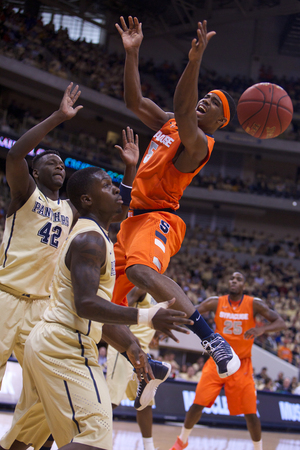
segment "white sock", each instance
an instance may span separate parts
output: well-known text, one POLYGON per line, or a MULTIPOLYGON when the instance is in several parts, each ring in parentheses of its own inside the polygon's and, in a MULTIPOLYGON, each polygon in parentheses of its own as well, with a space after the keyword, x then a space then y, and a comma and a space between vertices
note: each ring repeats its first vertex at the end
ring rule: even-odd
POLYGON ((262 440, 258 441, 253 441, 254 450, 262 450, 262 440))
POLYGON ((191 429, 187 429, 184 427, 182 427, 181 434, 179 436, 180 440, 184 443, 183 444, 187 443, 188 439, 189 436, 192 430, 192 427, 191 429))
POLYGON ((153 439, 152 437, 148 438, 144 438, 143 436, 143 440, 144 450, 155 450, 154 443, 153 444, 153 439))

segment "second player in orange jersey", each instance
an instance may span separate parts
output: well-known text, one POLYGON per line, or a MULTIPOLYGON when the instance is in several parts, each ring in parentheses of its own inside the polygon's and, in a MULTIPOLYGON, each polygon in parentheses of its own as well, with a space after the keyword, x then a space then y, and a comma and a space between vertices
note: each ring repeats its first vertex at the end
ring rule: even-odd
POLYGON ((229 411, 231 415, 244 414, 246 422, 255 450, 262 450, 261 431, 261 424, 257 415, 256 400, 256 391, 253 376, 253 371, 251 359, 251 354, 254 338, 266 332, 279 331, 286 328, 286 324, 276 311, 270 309, 261 299, 248 296, 243 294, 245 279, 241 272, 234 272, 229 279, 229 294, 220 297, 214 296, 203 301, 197 308, 201 314, 212 311, 215 315, 216 332, 225 338, 242 361, 240 369, 230 377, 224 380, 219 377, 214 363, 211 358, 205 363, 200 380, 197 386, 194 402, 187 413, 181 433, 171 450, 184 450, 188 445, 188 437, 194 426, 200 419, 204 407, 211 407, 220 393, 222 387, 224 387, 229 411), (261 327, 256 326, 255 316, 258 314, 268 320, 268 323, 261 327))

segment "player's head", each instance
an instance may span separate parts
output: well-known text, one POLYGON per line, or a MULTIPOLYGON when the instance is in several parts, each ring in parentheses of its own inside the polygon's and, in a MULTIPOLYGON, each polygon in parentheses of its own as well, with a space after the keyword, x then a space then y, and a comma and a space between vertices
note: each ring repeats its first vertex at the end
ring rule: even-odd
POLYGON ((52 190, 59 190, 62 186, 66 176, 64 163, 61 158, 59 152, 52 150, 46 150, 46 151, 35 156, 32 161, 33 176, 36 182, 40 186, 44 186, 52 190))
POLYGON ((213 132, 220 128, 225 127, 233 118, 236 112, 236 106, 234 101, 232 97, 224 90, 217 89, 211 91, 205 95, 203 99, 199 100, 196 108, 199 127, 205 131, 213 132))
POLYGON ((102 216, 105 218, 111 217, 116 214, 120 213, 122 209, 122 199, 119 193, 119 188, 113 185, 111 177, 102 169, 95 167, 89 167, 77 171, 72 174, 67 183, 67 196, 81 215, 85 215, 92 214, 98 217, 102 216))
POLYGON ((235 295, 237 296, 242 295, 244 288, 245 283, 245 279, 244 275, 240 272, 236 271, 237 272, 233 272, 229 279, 228 286, 229 284, 229 294, 231 295, 235 295))

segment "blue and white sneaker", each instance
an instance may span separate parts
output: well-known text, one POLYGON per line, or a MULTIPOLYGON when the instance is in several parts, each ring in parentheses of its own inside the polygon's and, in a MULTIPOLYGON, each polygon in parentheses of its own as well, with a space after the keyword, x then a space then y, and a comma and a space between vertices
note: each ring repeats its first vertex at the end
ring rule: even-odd
POLYGON ((154 380, 150 379, 149 383, 146 383, 144 379, 140 380, 138 386, 136 398, 134 404, 134 408, 139 411, 140 411, 147 407, 154 397, 157 389, 159 385, 165 381, 168 377, 170 373, 171 369, 171 365, 169 363, 153 360, 148 356, 148 361, 152 369, 155 378, 154 380))
POLYGON ((202 341, 202 345, 207 352, 213 359, 217 367, 218 373, 221 379, 229 376, 235 373, 240 367, 241 363, 239 358, 231 347, 219 333, 213 333, 206 339, 202 341))

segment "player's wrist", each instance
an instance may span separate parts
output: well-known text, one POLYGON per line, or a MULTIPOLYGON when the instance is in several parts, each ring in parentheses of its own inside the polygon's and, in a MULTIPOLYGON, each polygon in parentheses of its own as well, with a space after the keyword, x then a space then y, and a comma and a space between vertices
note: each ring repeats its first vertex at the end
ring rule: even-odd
POLYGON ((120 194, 122 198, 123 202, 124 205, 128 206, 130 205, 131 197, 132 186, 129 186, 125 184, 124 185, 122 181, 120 184, 119 190, 120 188, 120 194))
POLYGON ((152 321, 152 317, 154 316, 149 317, 149 310, 152 308, 146 309, 147 308, 142 308, 138 310, 138 325, 143 325, 152 328, 153 326, 152 321))

